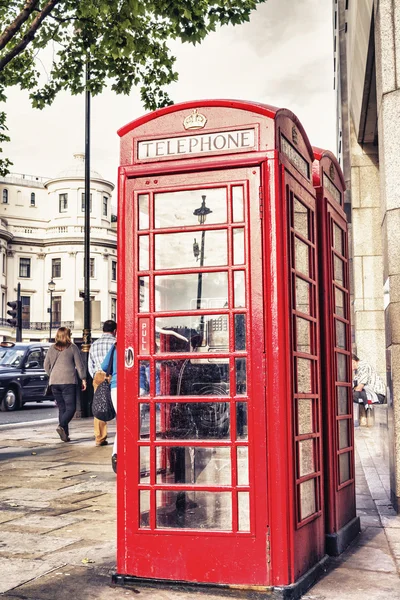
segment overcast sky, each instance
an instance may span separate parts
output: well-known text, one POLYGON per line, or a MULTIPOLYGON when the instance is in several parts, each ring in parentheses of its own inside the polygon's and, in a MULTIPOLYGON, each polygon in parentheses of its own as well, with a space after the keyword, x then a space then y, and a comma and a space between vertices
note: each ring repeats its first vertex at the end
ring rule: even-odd
MULTIPOLYGON (((335 98, 333 88, 332 4, 330 0, 267 0, 252 16, 250 23, 235 27, 224 27, 210 36, 199 46, 173 44, 179 81, 171 86, 169 92, 175 102, 207 98, 231 98, 252 100, 290 109, 301 119, 312 144, 335 151, 335 98)), ((84 97, 73 97, 65 93, 61 94, 52 106, 40 111, 31 108, 27 94, 13 88, 8 94, 7 108, 9 133, 13 141, 4 147, 5 154, 15 163, 10 169, 14 172, 53 177, 73 162, 73 154, 84 150, 84 97)), ((92 143, 91 166, 109 180, 116 184, 119 153, 119 138, 116 132, 121 127, 144 113, 137 92, 123 98, 109 91, 92 99, 92 143)))

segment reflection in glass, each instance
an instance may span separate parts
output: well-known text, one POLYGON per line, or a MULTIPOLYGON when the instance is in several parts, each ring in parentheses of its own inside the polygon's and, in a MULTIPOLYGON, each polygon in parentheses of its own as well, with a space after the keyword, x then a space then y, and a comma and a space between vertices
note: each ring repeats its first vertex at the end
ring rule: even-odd
POLYGON ((338 353, 336 353, 337 361, 337 381, 339 381, 348 382, 347 365, 348 360, 346 355, 338 353))
POLYGON ((303 318, 296 317, 296 351, 311 354, 310 335, 311 323, 303 318))
POLYGON ((235 351, 242 351, 246 349, 246 315, 242 314, 235 314, 234 318, 235 326, 235 351))
POLYGON ((348 390, 349 388, 341 386, 337 386, 337 414, 339 415, 343 415, 348 414, 348 390))
MULTIPOLYGON (((198 274, 193 273, 189 274, 166 275, 155 277, 156 295, 155 302, 157 311, 194 310, 198 305, 198 274)), ((216 273, 202 273, 202 292, 200 300, 200 306, 202 309, 211 308, 222 308, 226 307, 228 299, 228 279, 227 272, 220 272, 216 273)))
POLYGON ((246 362, 246 358, 236 358, 235 361, 236 383, 236 395, 242 395, 246 394, 247 390, 247 385, 246 362))
POLYGON ((308 276, 310 275, 310 259, 309 246, 295 236, 295 269, 300 272, 308 276))
POLYGON ((341 484, 349 480, 350 478, 350 453, 345 453, 340 455, 339 456, 339 483, 341 484))
POLYGON ((313 447, 313 440, 308 440, 298 441, 299 463, 299 477, 302 477, 311 473, 315 472, 315 467, 313 447))
POLYGON ((144 271, 149 269, 149 235, 139 236, 139 270, 144 271))
POLYGON ((342 230, 337 224, 333 222, 333 229, 334 247, 336 251, 342 255, 344 255, 343 235, 343 231, 342 230))
POLYGON ((299 277, 295 277, 296 293, 296 311, 302 312, 306 314, 310 314, 310 284, 304 280, 299 277))
POLYGON ((242 440, 248 439, 248 423, 247 402, 236 402, 236 439, 244 439, 242 440))
POLYGON ((227 265, 227 230, 212 230, 201 232, 186 232, 162 234, 155 235, 155 269, 191 268, 203 266, 223 266, 227 265), (199 262, 201 246, 203 249, 202 261, 199 262), (204 242, 202 246, 202 236, 204 242))
POLYGON ((345 292, 342 291, 335 287, 335 312, 338 316, 345 317, 345 292))
POLYGON ((315 485, 316 479, 311 479, 300 484, 299 488, 300 498, 300 521, 315 513, 316 512, 315 485))
POLYGON ((293 205, 293 209, 294 229, 306 238, 309 239, 308 209, 296 198, 294 196, 293 205))
POLYGON ((245 296, 246 292, 245 283, 245 278, 244 271, 234 271, 234 307, 237 308, 245 307, 245 296))
POLYGON ((140 516, 139 525, 140 528, 149 528, 149 523, 150 501, 150 490, 140 490, 139 493, 140 516))
POLYGON ((334 278, 336 282, 343 286, 344 286, 344 264, 342 260, 337 256, 335 254, 334 259, 334 278))
POLYGON ((296 358, 297 366, 297 393, 311 393, 312 391, 311 362, 310 360, 302 358, 296 358))
POLYGON ((207 196, 207 206, 212 212, 207 215, 207 224, 227 223, 227 200, 226 188, 216 188, 214 189, 204 189, 157 193, 154 196, 155 214, 155 228, 170 228, 199 225, 197 215, 193 213, 201 203, 203 194, 207 196))
POLYGON ((348 447, 349 445, 349 420, 345 419, 338 421, 339 427, 339 448, 340 450, 348 447))
POLYGON ((156 439, 197 439, 201 440, 212 439, 225 439, 230 437, 230 405, 226 402, 194 402, 190 403, 181 402, 177 403, 163 403, 157 404, 160 416, 160 427, 157 426, 156 439))
POLYGON ((204 447, 172 447, 157 447, 157 465, 165 465, 165 468, 160 470, 157 474, 157 483, 170 485, 175 484, 194 484, 207 486, 210 485, 231 485, 231 460, 229 447, 210 448, 204 447))
POLYGON ((149 312, 149 276, 139 277, 139 312, 149 312))
POLYGON ((150 446, 139 446, 139 455, 140 475, 140 479, 143 484, 143 477, 147 477, 150 473, 150 446))
POLYGON ((238 265, 244 264, 245 260, 245 249, 244 228, 234 228, 233 231, 233 251, 234 259, 233 264, 238 265))
POLYGON ((228 359, 221 359, 201 358, 201 353, 193 355, 200 357, 192 359, 157 361, 156 366, 160 374, 160 383, 159 390, 155 390, 157 395, 180 396, 186 395, 193 396, 222 396, 229 395, 229 364, 228 359))
POLYGON ((297 399, 297 409, 298 431, 298 435, 308 434, 314 432, 313 417, 313 399, 297 399))
POLYGON ((139 223, 139 229, 141 230, 145 229, 149 229, 149 194, 138 194, 138 201, 139 223))
POLYGON ((232 503, 231 492, 218 492, 190 491, 157 490, 156 495, 156 528, 181 528, 199 530, 209 530, 232 531, 232 503))
POLYGON ((250 513, 249 492, 238 492, 238 531, 250 531, 250 513))
POLYGON ((244 203, 243 190, 243 186, 232 186, 232 194, 233 216, 233 222, 244 222, 244 203))
POLYGON ((202 317, 194 314, 189 316, 157 318, 155 323, 156 353, 169 352, 167 353, 180 352, 189 352, 191 349, 196 348, 203 353, 229 350, 229 315, 205 315, 202 317), (201 339, 201 332, 204 331, 203 339, 201 339))
POLYGON ((249 475, 248 452, 248 447, 243 446, 239 446, 237 449, 237 481, 238 485, 249 485, 249 475))
POLYGON ((150 365, 149 361, 139 361, 139 396, 148 396, 150 393, 150 365))
POLYGON ((336 319, 335 318, 336 336, 336 346, 343 349, 346 349, 346 327, 345 323, 342 322, 336 319))
POLYGON ((150 403, 140 403, 138 410, 139 410, 140 436, 141 439, 148 439, 150 434, 150 403))

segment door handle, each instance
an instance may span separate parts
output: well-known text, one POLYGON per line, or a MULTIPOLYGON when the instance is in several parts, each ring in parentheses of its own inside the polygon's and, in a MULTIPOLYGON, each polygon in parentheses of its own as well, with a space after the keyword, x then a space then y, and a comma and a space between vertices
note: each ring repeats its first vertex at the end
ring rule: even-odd
POLYGON ((125 349, 125 367, 128 368, 132 368, 134 364, 134 351, 132 347, 129 347, 125 349))

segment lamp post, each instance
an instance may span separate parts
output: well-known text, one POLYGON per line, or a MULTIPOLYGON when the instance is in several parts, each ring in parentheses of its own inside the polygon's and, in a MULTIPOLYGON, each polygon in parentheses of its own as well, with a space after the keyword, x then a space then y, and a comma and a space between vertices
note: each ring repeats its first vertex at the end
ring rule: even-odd
MULTIPOLYGON (((206 206, 206 195, 202 195, 202 202, 201 206, 193 211, 193 215, 197 216, 200 225, 204 225, 207 217, 213 211, 206 206)), ((204 258, 205 236, 206 231, 203 228, 201 235, 201 243, 200 250, 195 237, 193 245, 193 251, 196 262, 200 258, 200 267, 203 267, 204 263, 204 258)), ((197 304, 197 309, 201 309, 202 289, 202 271, 198 275, 197 304)), ((200 333, 203 342, 204 328, 204 315, 201 315, 200 320, 200 333)))
POLYGON ((52 299, 53 293, 55 290, 56 285, 52 278, 48 284, 48 291, 50 294, 50 307, 48 308, 49 316, 49 342, 51 342, 52 324, 52 299))

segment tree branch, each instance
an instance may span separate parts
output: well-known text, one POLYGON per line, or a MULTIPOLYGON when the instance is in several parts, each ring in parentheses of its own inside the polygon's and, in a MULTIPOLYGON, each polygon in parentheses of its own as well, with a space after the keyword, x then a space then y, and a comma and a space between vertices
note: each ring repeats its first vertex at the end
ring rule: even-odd
POLYGON ((23 37, 20 42, 13 47, 8 54, 5 55, 0 61, 0 73, 6 65, 14 58, 23 51, 34 38, 36 33, 44 19, 49 15, 54 8, 61 0, 49 0, 47 4, 33 21, 30 28, 27 32, 23 37))
POLYGON ((27 0, 22 10, 15 19, 3 32, 0 37, 0 50, 2 50, 15 34, 19 31, 23 24, 29 17, 32 13, 40 0, 27 0))

